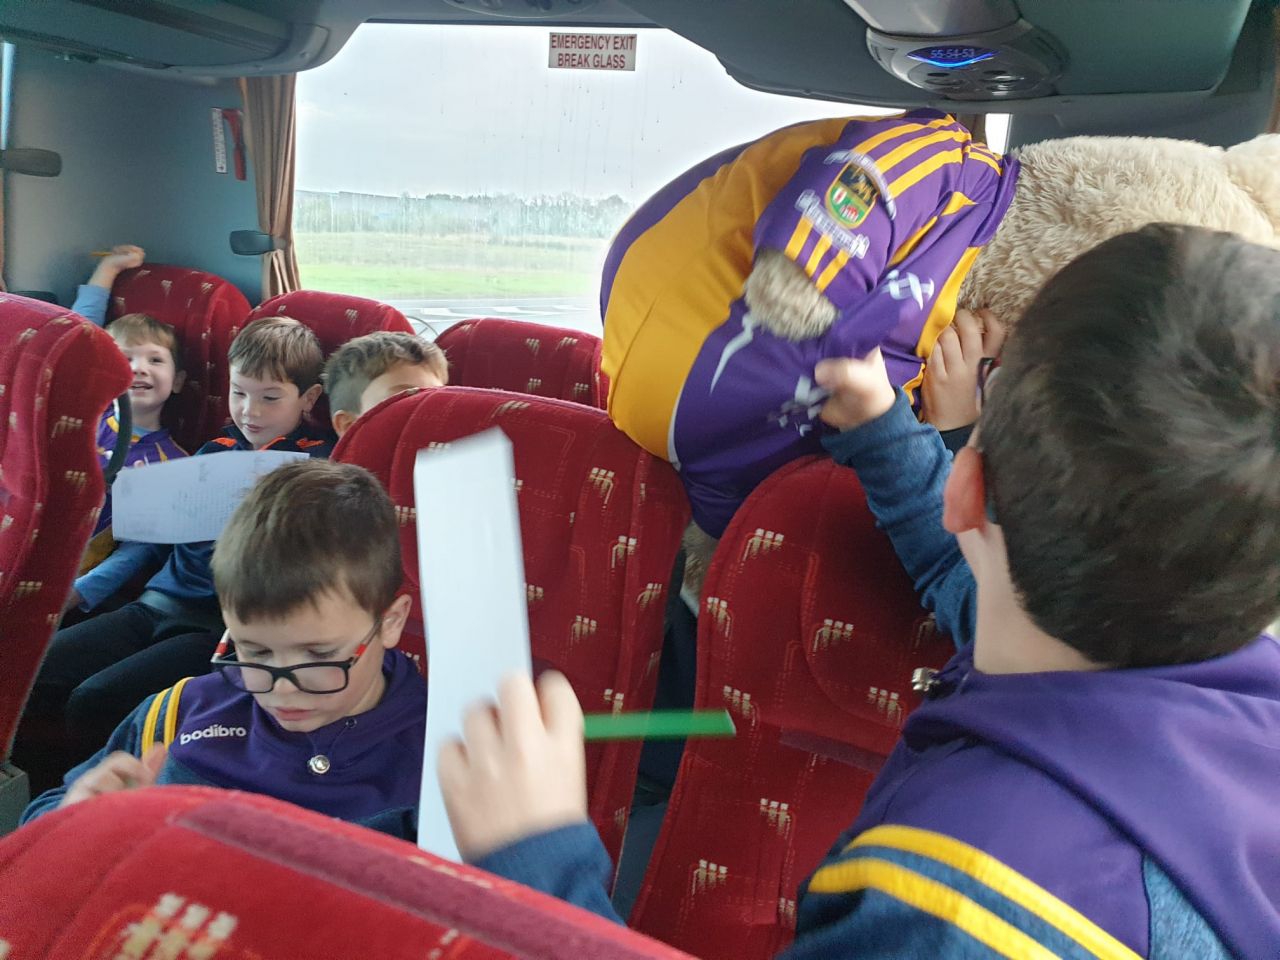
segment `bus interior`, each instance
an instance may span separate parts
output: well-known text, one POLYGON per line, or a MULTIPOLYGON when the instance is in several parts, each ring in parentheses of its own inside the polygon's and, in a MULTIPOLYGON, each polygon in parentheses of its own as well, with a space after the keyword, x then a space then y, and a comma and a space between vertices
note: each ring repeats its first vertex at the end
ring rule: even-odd
MULTIPOLYGON (((745 502, 716 549, 697 613, 679 603, 681 542, 690 509, 674 471, 611 425, 602 360, 601 276, 611 241, 643 201, 702 158, 800 121, 931 108, 953 115, 998 153, 1074 135, 1173 137, 1227 148, 1280 127, 1276 84, 1280 20, 1274 0, 592 0, 0 0, 0 224, 0 413, 0 503, 0 835, 13 832, 30 795, 27 773, 8 761, 14 733, 85 549, 59 478, 101 498, 104 475, 88 443, 57 449, 58 433, 98 419, 122 390, 109 342, 65 337, 66 311, 102 251, 126 242, 146 249, 146 262, 114 280, 110 313, 150 312, 177 330, 190 375, 176 408, 175 439, 193 451, 226 423, 227 345, 255 318, 286 313, 314 329, 327 355, 354 336, 386 329, 434 339, 448 354, 452 383, 427 403, 383 403, 341 441, 338 458, 366 466, 385 484, 412 538, 412 450, 450 442, 499 422, 513 443, 522 515, 533 658, 567 673, 588 712, 687 706, 725 708, 751 737, 673 745, 607 744, 589 748, 590 814, 617 866, 615 905, 640 935, 633 938, 446 869, 432 869, 407 893, 397 871, 420 870, 414 849, 263 808, 258 832, 228 824, 258 815, 251 797, 223 823, 189 799, 172 808, 146 798, 105 825, 81 807, 74 826, 118 871, 99 870, 46 921, 51 928, 127 914, 137 928, 186 867, 161 845, 198 833, 206 872, 243 899, 264 870, 264 891, 292 881, 330 906, 331 918, 280 913, 281 944, 343 918, 358 925, 357 902, 397 903, 398 918, 365 935, 386 956, 684 956, 764 960, 793 937, 798 889, 848 823, 919 697, 911 672, 942 667, 952 648, 925 613, 855 486, 840 483, 830 462, 787 465, 745 502), (334 881, 315 865, 325 842, 369 871, 334 881), (587 488, 608 506, 597 527, 573 526, 587 488), (659 676, 682 678, 691 702, 663 704, 659 676), (840 642, 857 624, 874 623, 875 642, 852 651, 840 642), (449 952, 459 929, 493 951, 449 952), (49 437, 26 437, 16 423, 41 416, 49 437), (647 764, 673 771, 671 783, 654 783, 647 764), (435 947, 393 952, 411 937, 435 947), (357 890, 346 903, 324 884, 357 890), (245 855, 250 836, 270 855, 245 855), (759 557, 749 573, 731 560, 759 557)), ((46 902, 76 861, 54 853, 26 890, 0 862, 0 903, 46 902)), ((91 947, 47 956, 221 957, 213 939, 201 954, 91 947)), ((246 944, 236 956, 348 956, 274 944, 246 944)), ((404 645, 425 657, 424 617, 415 598, 404 645)), ((417 593, 416 554, 405 549, 405 585, 417 593)))

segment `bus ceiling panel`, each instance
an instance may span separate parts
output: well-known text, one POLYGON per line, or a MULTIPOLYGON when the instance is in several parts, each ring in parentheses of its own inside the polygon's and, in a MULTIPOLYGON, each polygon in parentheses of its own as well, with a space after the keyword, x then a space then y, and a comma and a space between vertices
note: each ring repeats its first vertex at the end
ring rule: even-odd
POLYGON ((588 28, 645 27, 654 24, 619 0, 320 0, 321 22, 329 23, 331 19, 378 22, 453 24, 515 24, 571 26, 588 28))
POLYGON ((193 67, 212 67, 268 60, 287 48, 294 31, 291 24, 231 3, 188 0, 44 0, 40 3, 0 4, 0 36, 18 43, 32 42, 62 50, 76 56, 152 66, 183 65, 193 67))
MULTIPOLYGON (((941 105, 972 110, 1045 109, 1013 90, 976 100, 955 98, 903 81, 868 51, 869 25, 859 11, 883 26, 908 27, 911 20, 927 25, 929 7, 938 7, 940 28, 953 29, 962 23, 957 11, 972 10, 974 28, 991 27, 993 16, 1015 10, 1023 33, 1029 28, 1050 44, 1061 62, 1050 87, 1038 91, 1048 98, 1068 98, 1080 104, 1095 96, 1209 93, 1225 76, 1251 0, 1000 0, 999 4, 958 4, 945 0, 894 5, 865 0, 627 0, 635 10, 715 53, 734 78, 755 89, 883 106, 941 105)), ((947 46, 973 36, 959 37, 919 36, 921 44, 947 46)), ((953 65, 937 64, 939 78, 953 65)), ((1273 0, 1258 0, 1259 6, 1273 7, 1273 0)), ((972 68, 971 61, 955 65, 972 68)))

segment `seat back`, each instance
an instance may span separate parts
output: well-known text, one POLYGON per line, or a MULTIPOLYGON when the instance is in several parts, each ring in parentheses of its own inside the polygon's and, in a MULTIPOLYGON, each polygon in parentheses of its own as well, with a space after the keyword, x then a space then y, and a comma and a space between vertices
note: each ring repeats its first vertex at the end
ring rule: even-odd
POLYGON ((7 758, 17 721, 53 630, 58 621, 104 498, 105 489, 96 449, 97 423, 114 398, 128 389, 132 376, 129 364, 111 338, 97 327, 57 306, 0 293, 0 762, 7 758))
POLYGON ((913 668, 943 664, 952 646, 933 631, 886 536, 875 526, 854 473, 825 458, 809 457, 783 467, 759 486, 738 512, 719 545, 705 581, 698 636, 697 707, 730 709, 739 734, 730 740, 691 740, 686 749, 668 811, 631 921, 634 927, 708 960, 774 957, 794 935, 797 889, 856 815, 876 771, 896 743, 905 714, 918 702, 910 686, 913 668))
POLYGON ((603 409, 607 392, 607 382, 600 371, 601 341, 599 337, 571 329, 498 318, 484 318, 461 322, 445 331, 435 340, 449 358, 451 385, 494 388, 575 402, 603 409))
POLYGON ((515 960, 691 960, 673 949, 528 888, 458 864, 441 861, 404 842, 263 796, 200 788, 171 786, 105 795, 44 816, 0 842, 0 951, 4 956, 72 960, 91 957, 204 958, 378 958, 382 960, 515 960))
MULTIPOLYGON (((264 302, 250 312, 247 323, 265 316, 285 315, 304 323, 315 333, 326 357, 347 341, 366 334, 382 331, 415 333, 413 327, 399 310, 379 301, 353 296, 318 291, 301 290, 279 295, 264 302)), ((318 425, 328 428, 330 420, 327 394, 323 395, 312 410, 311 418, 318 425)))
POLYGON ((216 434, 228 420, 227 389, 228 381, 227 350, 249 313, 249 302, 232 283, 205 271, 159 264, 149 264, 121 273, 113 285, 109 319, 133 312, 146 313, 173 327, 181 345, 187 377, 185 385, 166 405, 166 421, 176 442, 192 452, 216 434))
MULTIPOLYGON (((402 647, 419 658, 424 652, 418 573, 415 510, 448 511, 449 503, 414 505, 413 468, 418 449, 449 442, 494 426, 500 427, 513 443, 526 579, 532 653, 535 660, 565 673, 586 711, 646 710, 653 702, 660 653, 666 590, 688 515, 687 500, 671 466, 645 452, 614 427, 603 411, 571 403, 488 390, 448 387, 391 398, 361 417, 339 442, 333 459, 360 464, 376 474, 390 493, 399 514, 406 586, 415 605, 402 647)), ((590 812, 612 854, 617 855, 632 795, 641 745, 632 741, 592 745, 588 752, 590 812)))

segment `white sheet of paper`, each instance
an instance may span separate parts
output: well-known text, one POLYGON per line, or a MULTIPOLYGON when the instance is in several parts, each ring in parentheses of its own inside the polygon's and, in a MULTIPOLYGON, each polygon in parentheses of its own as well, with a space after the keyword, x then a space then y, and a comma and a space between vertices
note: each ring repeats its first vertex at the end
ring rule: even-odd
POLYGON ((287 463, 308 457, 302 452, 264 450, 260 451, 230 451, 187 458, 121 470, 112 487, 112 525, 114 539, 159 543, 190 543, 216 540, 245 494, 260 477, 287 463))
POLYGON ((414 481, 422 606, 427 636, 428 702, 422 786, 419 810, 418 843, 427 852, 453 860, 460 859, 447 816, 437 774, 437 759, 442 743, 461 736, 464 713, 479 701, 496 701, 501 680, 513 674, 532 674, 522 550, 511 443, 499 429, 492 429, 439 449, 419 451, 415 464, 414 481))

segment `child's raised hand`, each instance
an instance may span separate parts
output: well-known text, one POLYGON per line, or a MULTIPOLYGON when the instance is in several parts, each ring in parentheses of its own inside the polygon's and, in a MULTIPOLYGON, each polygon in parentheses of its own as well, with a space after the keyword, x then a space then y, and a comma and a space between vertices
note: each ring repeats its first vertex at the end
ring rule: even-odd
POLYGON ((497 712, 490 705, 475 706, 464 719, 464 742, 453 741, 441 748, 438 769, 446 807, 458 848, 465 861, 474 861, 502 847, 532 835, 585 820, 587 809, 582 711, 568 681, 560 673, 548 672, 540 678, 537 689, 527 677, 510 677, 501 687, 497 712))
POLYGON ((977 379, 980 362, 985 357, 998 357, 1007 332, 1007 326, 989 310, 981 310, 976 314, 964 309, 957 311, 954 322, 941 333, 926 364, 922 388, 922 418, 941 432, 974 424, 978 418, 977 379))
POLYGON ((111 253, 101 259, 88 281, 89 285, 110 289, 119 273, 124 270, 140 266, 145 260, 145 252, 141 247, 126 244, 113 247, 111 253))
POLYGON ((58 806, 66 807, 102 794, 154 785, 167 756, 167 748, 162 744, 156 744, 140 759, 127 752, 119 751, 110 754, 101 762, 75 780, 58 806))
POLYGON ((895 390, 888 378, 881 351, 877 347, 863 358, 826 359, 818 363, 815 369, 815 382, 831 394, 819 414, 825 423, 842 431, 858 427, 886 413, 895 403, 895 390))
POLYGON ((141 266, 145 260, 145 252, 143 248, 135 245, 124 244, 114 246, 108 256, 103 258, 102 263, 117 271, 117 272, 141 266))

